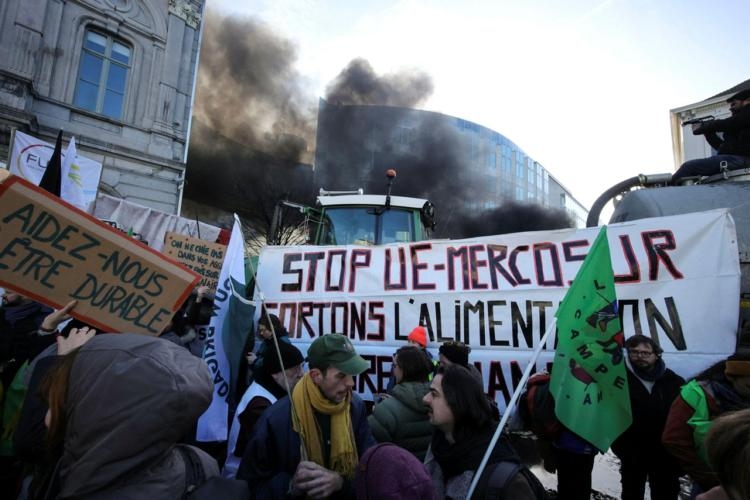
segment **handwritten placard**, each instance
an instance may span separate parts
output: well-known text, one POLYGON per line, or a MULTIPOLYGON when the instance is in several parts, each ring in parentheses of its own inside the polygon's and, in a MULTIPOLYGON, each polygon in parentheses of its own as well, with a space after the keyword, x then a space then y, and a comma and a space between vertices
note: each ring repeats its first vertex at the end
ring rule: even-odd
POLYGON ((200 284, 209 287, 212 292, 216 290, 226 249, 226 245, 217 244, 182 234, 171 232, 167 232, 165 238, 164 252, 171 257, 194 271, 201 276, 200 284))
POLYGON ((200 279, 197 274, 165 256, 28 182, 5 171, 0 171, 0 285, 58 309, 74 298, 79 301, 72 315, 107 332, 129 332, 158 335, 200 279))

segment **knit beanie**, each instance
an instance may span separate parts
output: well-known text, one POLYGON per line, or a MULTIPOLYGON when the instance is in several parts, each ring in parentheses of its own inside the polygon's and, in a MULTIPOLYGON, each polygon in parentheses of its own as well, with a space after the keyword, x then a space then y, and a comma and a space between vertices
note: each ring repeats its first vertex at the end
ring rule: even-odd
POLYGON ((279 357, 276 352, 275 349, 266 353, 264 360, 264 369, 269 374, 274 374, 301 364, 304 362, 304 358, 300 350, 290 343, 283 341, 279 341, 278 344, 279 350, 283 364, 283 369, 279 362, 279 357))
POLYGON ((392 443, 382 443, 368 449, 363 455, 358 465, 355 479, 356 499, 361 500, 436 500, 436 493, 430 477, 424 465, 414 455, 402 448, 392 443))
POLYGON ((421 326, 417 326, 409 333, 408 338, 409 341, 413 341, 419 344, 423 348, 427 348, 427 333, 425 328, 421 326))
POLYGON ((451 362, 464 367, 468 367, 468 359, 470 351, 470 348, 465 344, 453 341, 449 341, 442 344, 439 349, 439 353, 441 354, 451 362))

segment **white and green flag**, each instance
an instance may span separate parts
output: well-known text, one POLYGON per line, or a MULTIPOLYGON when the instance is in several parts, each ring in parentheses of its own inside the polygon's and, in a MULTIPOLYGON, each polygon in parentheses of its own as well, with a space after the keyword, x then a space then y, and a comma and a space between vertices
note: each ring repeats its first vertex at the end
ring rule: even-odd
POLYGON ((247 336, 251 329, 254 315, 254 306, 246 299, 245 290, 244 241, 239 220, 236 215, 230 239, 222 266, 214 303, 214 312, 207 329, 203 357, 208 367, 214 382, 214 390, 212 402, 204 414, 199 418, 196 439, 203 442, 226 441, 228 434, 228 399, 233 396, 240 359, 247 336))

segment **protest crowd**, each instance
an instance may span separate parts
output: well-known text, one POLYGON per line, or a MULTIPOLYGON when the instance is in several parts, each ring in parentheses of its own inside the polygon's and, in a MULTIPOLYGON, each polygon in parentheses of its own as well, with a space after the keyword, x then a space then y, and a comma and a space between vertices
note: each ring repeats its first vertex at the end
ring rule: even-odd
MULTIPOLYGON (((395 385, 370 409, 353 389, 355 377, 369 367, 346 336, 333 333, 315 339, 304 357, 273 314, 261 318, 251 375, 245 379, 233 409, 228 440, 221 452, 194 439, 197 421, 212 400, 212 378, 203 360, 197 322, 206 321, 207 289, 200 287, 188 298, 159 336, 99 331, 70 316, 77 304, 73 301, 57 311, 9 290, 3 295, 1 344, 3 395, 2 487, 4 498, 200 498, 206 494, 222 498, 466 498, 472 479, 498 426, 499 410, 483 391, 469 360, 470 348, 455 341, 440 347, 440 362, 434 364, 420 343, 408 343, 394 353, 395 385)), ((611 445, 621 462, 622 498, 644 498, 644 484, 649 483, 652 498, 679 498, 679 477, 688 473, 698 498, 746 498, 750 487, 743 471, 750 448, 750 356, 734 355, 686 382, 664 365, 659 346, 648 337, 636 335, 624 343, 625 359, 633 414, 632 423, 611 445)), ((593 457, 602 450, 558 422, 546 433, 533 425, 544 397, 537 386, 520 401, 522 420, 553 450, 552 467, 558 474, 557 498, 590 498, 593 457)), ((555 492, 547 492, 515 451, 505 432, 494 445, 471 498, 529 499, 555 497, 555 492)))
MULTIPOLYGON (((0 490, 2 497, 34 500, 63 499, 299 498, 374 499, 590 499, 594 458, 610 449, 619 459, 623 499, 644 499, 647 484, 652 499, 680 499, 682 481, 691 484, 691 499, 750 499, 747 465, 750 452, 750 353, 740 350, 686 381, 667 366, 660 343, 639 333, 624 340, 618 317, 606 232, 602 229, 557 313, 558 338, 551 373, 530 374, 533 360, 517 385, 519 390, 504 408, 485 390, 482 373, 471 359, 472 347, 455 339, 430 347, 432 334, 424 324, 415 327, 393 354, 387 388, 365 402, 355 383, 371 366, 348 336, 331 330, 304 344, 287 330, 288 323, 248 298, 240 226, 234 225, 216 289, 198 284, 199 278, 168 259, 160 269, 135 261, 153 262, 155 253, 138 243, 138 253, 123 256, 130 236, 121 235, 101 267, 138 291, 127 295, 125 287, 109 287, 100 275, 87 274, 83 283, 96 282, 95 293, 83 294, 84 286, 58 279, 54 298, 32 282, 6 280, 0 313, 0 380, 2 384, 0 451, 0 490), (547 471, 557 472, 557 491, 548 491, 515 448, 512 431, 532 431, 547 471), (583 421, 570 401, 594 383, 593 372, 616 393, 583 421), (598 353, 575 358, 582 331, 594 331, 598 353), (175 310, 147 306, 145 296, 169 300, 179 297, 175 310), (590 282, 596 283, 598 299, 584 298, 590 282), (60 304, 59 296, 75 297, 60 304), (596 365, 584 365, 591 356, 596 365)), ((19 209, 4 220, 28 224, 29 218, 19 209)), ((52 284, 58 272, 43 277, 52 284)), ((68 232, 82 234, 87 225, 68 232)))

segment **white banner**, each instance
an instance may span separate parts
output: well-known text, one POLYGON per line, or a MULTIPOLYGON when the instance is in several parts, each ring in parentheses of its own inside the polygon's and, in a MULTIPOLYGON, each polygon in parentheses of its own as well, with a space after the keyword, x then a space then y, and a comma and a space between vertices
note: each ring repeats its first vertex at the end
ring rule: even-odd
POLYGON ((216 241, 221 231, 219 227, 170 214, 122 199, 103 194, 99 194, 95 208, 94 216, 100 219, 116 222, 120 228, 126 231, 132 230, 143 238, 151 248, 161 251, 164 245, 165 236, 167 232, 174 232, 182 234, 212 242, 216 241))
MULTIPOLYGON (((596 236, 598 228, 519 233, 454 241, 431 241, 375 247, 266 247, 260 255, 258 285, 269 311, 281 318, 291 337, 306 346, 321 333, 345 333, 372 364, 370 370, 359 377, 357 389, 366 396, 385 390, 393 351, 406 343, 408 332, 422 320, 427 326, 431 351, 435 356, 442 341, 457 340, 472 346, 470 360, 479 363, 489 394, 508 401, 515 380, 519 379, 533 349, 553 320, 556 309, 596 236)), ((740 270, 734 222, 725 210, 610 224, 608 234, 625 337, 640 333, 653 337, 664 348, 667 365, 683 376, 690 376, 734 351, 737 330, 740 270)), ((537 366, 540 370, 552 361, 555 339, 552 334, 537 366)))
MULTIPOLYGON (((36 185, 41 181, 48 162, 54 150, 54 145, 46 142, 24 133, 16 131, 14 135, 14 142, 10 155, 8 168, 10 172, 23 178, 36 185)), ((76 154, 75 164, 78 168, 83 191, 83 203, 88 212, 95 202, 102 169, 101 163, 76 154)), ((61 157, 66 161, 66 150, 61 157)))

